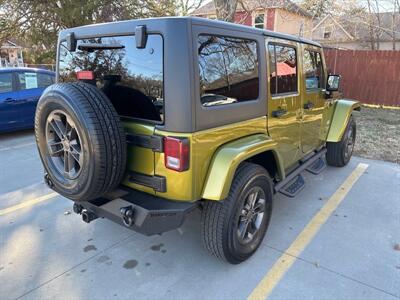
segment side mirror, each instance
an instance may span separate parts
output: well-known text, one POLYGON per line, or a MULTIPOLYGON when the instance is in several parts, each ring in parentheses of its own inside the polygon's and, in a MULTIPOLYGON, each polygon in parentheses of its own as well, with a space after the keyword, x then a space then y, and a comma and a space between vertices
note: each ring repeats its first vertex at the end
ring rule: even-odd
POLYGON ((337 91, 339 90, 340 80, 340 75, 329 75, 327 81, 327 85, 326 89, 328 92, 332 92, 337 91))
POLYGON ((140 26, 136 26, 135 30, 136 48, 140 49, 144 49, 146 47, 147 39, 147 35, 146 26, 144 25, 138 25, 140 26))

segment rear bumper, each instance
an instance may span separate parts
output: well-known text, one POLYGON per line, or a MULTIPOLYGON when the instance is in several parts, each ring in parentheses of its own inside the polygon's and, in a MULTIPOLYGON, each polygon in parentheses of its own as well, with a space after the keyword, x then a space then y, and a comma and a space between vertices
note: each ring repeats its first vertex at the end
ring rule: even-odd
POLYGON ((151 235, 158 234, 178 228, 182 225, 185 219, 186 215, 193 211, 197 207, 198 203, 179 202, 171 201, 134 190, 119 190, 103 198, 100 198, 86 202, 76 202, 74 206, 74 212, 82 214, 84 221, 89 222, 99 217, 108 219, 130 229, 145 235, 151 235), (87 218, 88 214, 91 217, 87 218))

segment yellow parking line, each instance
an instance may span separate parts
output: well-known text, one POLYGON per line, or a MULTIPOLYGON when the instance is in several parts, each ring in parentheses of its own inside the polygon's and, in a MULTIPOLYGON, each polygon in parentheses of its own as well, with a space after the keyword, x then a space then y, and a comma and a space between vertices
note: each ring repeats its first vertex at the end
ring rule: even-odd
POLYGON ((19 145, 8 147, 0 148, 0 152, 3 151, 14 150, 18 149, 23 148, 37 144, 34 142, 31 143, 27 143, 19 145))
POLYGON ((298 256, 302 252, 336 208, 338 207, 352 187, 357 181, 367 168, 368 164, 359 163, 356 168, 338 189, 321 209, 306 226, 296 239, 285 252, 280 257, 265 276, 259 283, 249 296, 247 300, 265 299, 268 297, 274 288, 293 264, 298 256))
POLYGON ((44 201, 48 200, 57 196, 59 194, 54 192, 42 196, 40 197, 28 200, 16 205, 0 210, 0 216, 16 211, 20 209, 28 207, 44 201))

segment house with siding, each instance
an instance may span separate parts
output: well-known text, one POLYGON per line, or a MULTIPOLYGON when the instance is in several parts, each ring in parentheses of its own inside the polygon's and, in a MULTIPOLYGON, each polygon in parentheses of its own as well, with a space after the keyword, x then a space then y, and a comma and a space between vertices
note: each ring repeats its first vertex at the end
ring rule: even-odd
POLYGON ((0 51, 0 67, 17 67, 24 66, 23 57, 22 53, 23 47, 22 47, 18 45, 14 42, 10 40, 7 40, 2 43, 1 42, 0 51))
MULTIPOLYGON (((291 1, 287 0, 244 0, 238 6, 234 18, 234 22, 245 25, 300 36, 310 38, 313 27, 313 16, 298 5, 291 1)), ((213 0, 193 12, 191 15, 205 18, 216 19, 216 12, 213 0)))
POLYGON ((341 17, 339 18, 329 15, 315 22, 315 26, 312 30, 312 39, 319 42, 327 47, 356 50, 400 50, 400 13, 395 14, 386 12, 377 14, 365 14, 341 17))

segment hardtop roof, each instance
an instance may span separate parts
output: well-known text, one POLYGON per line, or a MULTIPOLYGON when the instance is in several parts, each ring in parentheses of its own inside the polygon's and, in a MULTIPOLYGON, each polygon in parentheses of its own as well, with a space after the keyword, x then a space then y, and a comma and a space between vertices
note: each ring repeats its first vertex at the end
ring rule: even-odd
POLYGON ((85 32, 92 31, 98 35, 105 27, 121 25, 121 26, 131 24, 134 26, 139 25, 145 25, 150 22, 164 22, 170 24, 185 21, 193 24, 205 26, 216 27, 228 30, 231 29, 236 31, 240 31, 282 39, 313 45, 319 47, 323 47, 319 43, 308 39, 288 34, 276 32, 268 30, 260 29, 244 25, 232 23, 216 20, 212 20, 204 18, 191 16, 187 16, 183 17, 162 17, 158 18, 136 19, 124 21, 120 21, 108 23, 104 23, 88 25, 62 30, 59 35, 61 39, 67 34, 72 32, 84 30, 85 32))

